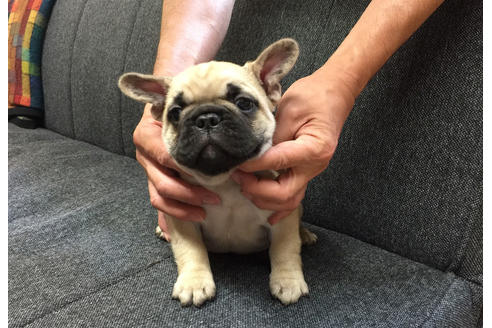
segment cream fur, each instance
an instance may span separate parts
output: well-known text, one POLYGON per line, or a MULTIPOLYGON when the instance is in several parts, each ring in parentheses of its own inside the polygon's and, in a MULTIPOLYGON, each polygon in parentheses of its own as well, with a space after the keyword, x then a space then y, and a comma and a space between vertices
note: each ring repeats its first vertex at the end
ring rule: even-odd
MULTIPOLYGON (((182 305, 194 304, 198 306, 215 296, 215 285, 211 271, 207 251, 222 252, 248 253, 268 249, 271 262, 270 289, 272 294, 284 304, 295 303, 303 295, 308 294, 308 288, 303 276, 301 256, 301 240, 307 243, 313 243, 316 239, 315 235, 300 226, 301 208, 294 210, 289 216, 272 227, 267 220, 272 212, 259 209, 241 194, 239 185, 229 178, 233 170, 213 177, 207 176, 185 167, 180 168, 191 176, 182 176, 189 182, 205 186, 219 195, 222 201, 220 206, 206 205, 207 219, 200 223, 180 220, 167 216, 172 248, 178 269, 178 277, 172 293, 173 298, 179 299, 182 305)), ((177 131, 165 118, 171 102, 181 92, 186 103, 200 104, 209 103, 221 103, 228 83, 232 82, 256 98, 259 103, 257 115, 252 125, 253 133, 263 136, 266 141, 258 156, 270 148, 275 125, 275 120, 272 112, 276 103, 280 97, 280 80, 293 67, 298 55, 298 45, 293 39, 284 39, 278 41, 263 51, 257 59, 242 66, 224 62, 211 62, 197 65, 189 68, 172 79, 156 78, 156 84, 152 89, 165 88, 166 104, 163 109, 163 121, 162 138, 168 150, 175 146, 177 131)), ((148 82, 150 77, 132 74, 120 81, 120 86, 125 93, 138 100, 153 99, 155 103, 163 102, 160 97, 137 90, 130 82, 143 79, 148 82)), ((161 230, 157 229, 157 234, 162 235, 161 230)))

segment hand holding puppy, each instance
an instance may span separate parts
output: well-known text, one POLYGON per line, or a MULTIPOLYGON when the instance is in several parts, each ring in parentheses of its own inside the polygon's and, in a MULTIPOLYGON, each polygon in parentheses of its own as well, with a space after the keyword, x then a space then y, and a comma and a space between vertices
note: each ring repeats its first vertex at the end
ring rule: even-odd
MULTIPOLYGON (((250 173, 260 167, 268 167, 270 162, 274 164, 269 169, 284 167, 291 168, 276 182, 271 182, 267 186, 250 175, 237 173, 236 177, 246 192, 259 207, 270 207, 277 211, 269 220, 273 224, 286 215, 302 199, 308 181, 326 167, 336 147, 342 125, 339 119, 348 116, 355 98, 369 80, 389 58, 444 0, 390 3, 383 1, 372 1, 353 29, 324 66, 313 74, 298 81, 290 87, 278 105, 277 130, 274 139, 275 146, 260 159, 245 164, 242 169, 250 173), (400 15, 403 4, 407 9, 405 16, 400 15), (269 198, 275 202, 267 204, 269 198), (341 66, 346 71, 341 74, 341 66), (265 193, 260 190, 265 185, 265 193), (295 147, 304 144, 308 147, 295 147)), ((226 33, 234 4, 234 0, 214 1, 166 1, 163 6, 161 33, 155 69, 155 73, 167 72, 173 75, 191 65, 211 60, 218 49, 226 33)), ((154 123, 150 113, 150 106, 134 132, 134 141, 137 146, 137 157, 149 176, 149 189, 155 208, 164 211, 174 211, 179 218, 204 218, 205 213, 197 200, 215 194, 190 187, 182 180, 173 178, 173 172, 158 165, 173 166, 164 156, 168 151, 162 151, 162 145, 156 145, 160 140, 155 126, 146 133, 144 127, 154 123), (182 190, 181 199, 173 190, 182 190), (163 161, 155 160, 159 156, 154 154, 161 154, 163 161), (171 185, 167 185, 162 181, 172 181, 171 185), (154 130, 154 138, 150 135, 154 130)), ((159 212, 159 225, 165 230, 164 214, 159 212)))
MULTIPOLYGON (((326 168, 335 150, 343 123, 351 109, 355 98, 342 80, 334 77, 342 77, 341 72, 318 72, 296 81, 285 93, 279 102, 276 118, 277 126, 273 140, 274 146, 259 158, 243 164, 234 175, 236 182, 240 183, 245 196, 251 199, 260 208, 276 211, 269 219, 271 224, 275 224, 297 207, 303 198, 308 182, 326 168), (284 170, 277 180, 271 180, 258 178, 250 172, 270 169, 284 170)), ((177 168, 160 138, 162 123, 155 120, 150 113, 151 105, 147 105, 143 116, 134 133, 134 139, 137 149, 137 159, 148 175, 151 204, 158 210, 186 220, 200 221, 206 217, 201 204, 217 204, 221 201, 216 194, 202 187, 189 184, 175 175, 177 168)), ((163 215, 160 215, 159 223, 165 233, 163 215)))
POLYGON ((323 171, 328 165, 336 148, 343 124, 354 103, 355 98, 341 78, 343 73, 331 71, 318 71, 313 74, 297 81, 288 89, 279 102, 276 116, 277 126, 273 139, 274 146, 259 158, 251 160, 240 166, 239 170, 234 173, 233 177, 241 186, 243 194, 260 208, 276 211, 269 219, 270 224, 274 224, 298 207, 304 196, 308 182, 323 171), (251 173, 267 169, 282 170, 278 179, 274 180, 260 178, 251 173))
MULTIPOLYGON (((154 119, 150 113, 152 105, 147 104, 145 108, 145 112, 135 130, 133 135, 133 139, 136 146, 136 157, 147 173, 150 198, 151 204, 160 211, 184 220, 199 221, 205 219, 205 212, 201 205, 206 204, 220 204, 220 198, 214 193, 201 186, 192 185, 178 177, 176 171, 179 170, 169 154, 161 138, 162 128, 162 123, 154 119)), ((164 225, 163 215, 159 214, 159 221, 164 225)))

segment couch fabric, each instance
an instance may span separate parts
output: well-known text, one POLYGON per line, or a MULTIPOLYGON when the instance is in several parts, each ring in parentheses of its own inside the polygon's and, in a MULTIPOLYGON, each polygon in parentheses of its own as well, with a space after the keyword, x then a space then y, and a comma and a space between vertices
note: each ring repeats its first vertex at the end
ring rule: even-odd
MULTIPOLYGON (((55 3, 44 43, 42 72, 45 94, 45 129, 27 131, 9 124, 9 325, 13 327, 30 326, 224 326, 415 327, 471 327, 481 323, 482 295, 482 1, 447 1, 377 74, 358 99, 344 129, 335 155, 327 170, 310 184, 306 197, 304 219, 320 237, 316 245, 303 249, 304 271, 312 296, 286 308, 270 298, 268 290, 268 259, 265 253, 247 256, 213 255, 211 260, 218 291, 216 300, 200 309, 183 309, 169 298, 176 274, 169 245, 153 236, 157 213, 149 205, 145 174, 135 160, 131 134, 141 114, 142 106, 120 94, 115 83, 119 75, 128 71, 151 72, 158 40, 161 0, 69 0, 55 3)), ((368 4, 360 1, 236 1, 231 26, 217 59, 241 62, 254 58, 262 48, 279 38, 289 36, 298 40, 302 51, 297 65, 285 81, 284 87, 319 67, 340 43, 368 4)))
POLYGON ((103 150, 95 146, 68 138, 44 129, 29 131, 9 124, 9 162, 11 182, 9 188, 9 321, 10 327, 67 327, 76 326, 99 327, 186 327, 200 325, 222 327, 277 327, 281 325, 289 327, 377 327, 466 327, 473 323, 473 284, 458 277, 426 266, 345 235, 314 226, 309 226, 319 237, 318 244, 303 248, 303 264, 311 295, 293 306, 285 307, 271 298, 268 287, 269 263, 267 252, 247 256, 231 255, 212 255, 211 264, 217 286, 217 299, 198 310, 193 308, 181 309, 178 302, 171 300, 170 293, 177 273, 169 244, 154 237, 155 214, 148 204, 145 175, 135 160, 103 150))

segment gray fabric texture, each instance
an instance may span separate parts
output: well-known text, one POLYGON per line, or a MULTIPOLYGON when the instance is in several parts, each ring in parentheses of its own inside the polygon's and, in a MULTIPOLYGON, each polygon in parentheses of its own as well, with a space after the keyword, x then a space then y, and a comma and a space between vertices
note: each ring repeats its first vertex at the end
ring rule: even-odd
POLYGON ((142 113, 143 106, 123 96, 117 87, 117 82, 120 75, 128 71, 151 73, 155 57, 160 27, 160 20, 162 1, 150 0, 135 1, 123 0, 96 1, 91 0, 60 1, 55 7, 52 20, 50 20, 45 41, 42 68, 43 82, 47 89, 45 93, 47 112, 45 116, 45 126, 66 136, 85 141, 116 153, 135 156, 135 148, 132 141, 132 133, 142 113))
POLYGON ((145 173, 135 160, 104 151, 92 145, 66 138, 47 130, 41 129, 27 131, 9 124, 9 319, 11 324, 21 325, 74 301, 83 295, 95 292, 118 278, 142 269, 166 254, 153 237, 156 213, 149 205, 145 173), (137 257, 134 252, 137 244, 139 252, 137 257))
POLYGON ((43 49, 41 70, 44 93, 44 100, 46 109, 44 119, 45 126, 66 136, 75 137, 72 110, 72 101, 71 97, 72 93, 71 74, 73 47, 80 18, 86 0, 80 0, 76 1, 57 1, 53 7, 52 14, 48 22, 43 49))
POLYGON ((482 28, 481 23, 482 1, 451 1, 445 3, 385 66, 369 85, 358 100, 341 136, 339 148, 328 169, 311 184, 306 201, 306 214, 322 226, 351 235, 365 241, 443 270, 455 272, 481 284, 482 274, 482 28))
POLYGON ((211 264, 217 286, 217 299, 199 309, 181 308, 178 302, 169 299, 176 272, 169 244, 154 237, 155 212, 149 204, 143 171, 134 160, 108 152, 83 142, 73 140, 44 129, 25 130, 9 124, 9 327, 186 327, 202 325, 212 327, 279 327, 473 327, 481 311, 472 301, 471 283, 451 273, 445 273, 386 251, 348 236, 310 225, 319 238, 317 245, 303 248, 304 272, 312 294, 295 305, 285 307, 271 297, 268 290, 269 260, 266 252, 250 255, 211 255, 211 264))

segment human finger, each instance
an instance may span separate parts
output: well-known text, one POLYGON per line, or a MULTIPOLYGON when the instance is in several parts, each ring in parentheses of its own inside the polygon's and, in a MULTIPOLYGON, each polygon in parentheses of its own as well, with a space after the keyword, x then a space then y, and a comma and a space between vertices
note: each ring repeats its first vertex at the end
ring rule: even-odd
POLYGON ((187 204, 177 201, 173 199, 167 198, 160 196, 153 184, 149 181, 148 185, 150 197, 150 201, 153 207, 161 211, 178 219, 189 221, 199 222, 204 220, 206 216, 205 210, 200 207, 187 204))
POLYGON ((312 144, 314 138, 310 136, 304 135, 297 139, 283 142, 278 144, 267 150, 264 154, 257 158, 248 161, 241 165, 238 169, 248 172, 255 172, 265 170, 279 170, 294 167, 309 160, 313 157, 312 150, 314 148, 312 144))
MULTIPOLYGON (((291 211, 297 208, 303 199, 305 195, 305 188, 304 188, 298 192, 288 200, 285 202, 278 203, 269 201, 258 197, 251 197, 250 199, 258 208, 277 212, 282 211, 291 211)), ((249 198, 248 196, 245 197, 249 198)))
POLYGON ((147 157, 150 158, 162 166, 170 168, 179 170, 179 169, 173 158, 170 155, 162 139, 161 134, 161 127, 156 126, 152 126, 146 129, 144 128, 139 128, 138 125, 134 132, 133 137, 133 141, 138 151, 147 157))
POLYGON ((145 168, 148 178, 152 183, 158 193, 165 198, 170 198, 185 203, 197 206, 205 205, 206 204, 217 205, 221 202, 218 195, 201 186, 191 184, 185 181, 178 176, 174 175, 169 169, 147 163, 145 168))
POLYGON ((286 203, 304 187, 307 183, 306 177, 304 175, 297 173, 293 170, 287 170, 281 173, 279 177, 275 180, 257 177, 253 174, 236 170, 232 175, 233 180, 240 184, 242 193, 251 196, 251 198, 259 198, 269 202, 280 203, 286 203))

